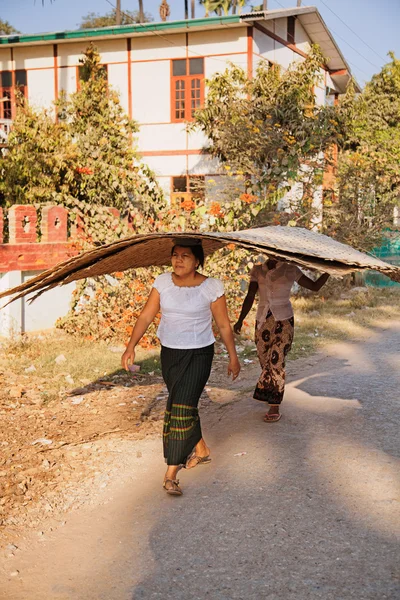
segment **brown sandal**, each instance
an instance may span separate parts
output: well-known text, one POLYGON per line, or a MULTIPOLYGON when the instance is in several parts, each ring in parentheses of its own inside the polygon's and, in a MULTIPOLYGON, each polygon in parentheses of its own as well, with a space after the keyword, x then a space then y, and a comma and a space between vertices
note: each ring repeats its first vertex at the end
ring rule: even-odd
POLYGON ((163 483, 163 487, 169 495, 182 495, 183 493, 180 487, 179 486, 179 480, 165 479, 163 483), (167 484, 171 484, 170 487, 167 488, 167 484))
POLYGON ((271 415, 267 413, 264 417, 263 420, 268 423, 272 423, 276 422, 280 420, 282 416, 280 413, 271 414, 271 415))
POLYGON ((185 465, 186 469, 190 469, 195 467, 200 464, 207 464, 211 462, 211 459, 209 455, 204 457, 196 456, 198 455, 193 454, 193 455, 189 457, 185 465), (195 461, 193 465, 189 467, 188 465, 191 461, 195 461))

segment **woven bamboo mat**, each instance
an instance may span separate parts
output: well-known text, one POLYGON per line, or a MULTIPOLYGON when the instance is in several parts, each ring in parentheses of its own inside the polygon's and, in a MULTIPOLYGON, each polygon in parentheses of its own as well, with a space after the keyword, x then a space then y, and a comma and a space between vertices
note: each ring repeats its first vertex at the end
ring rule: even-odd
POLYGON ((232 232, 178 233, 158 233, 137 235, 90 250, 57 265, 21 285, 1 293, 0 297, 13 296, 11 301, 31 293, 38 295, 51 288, 80 279, 102 275, 139 267, 160 266, 169 264, 174 239, 185 237, 201 238, 206 256, 231 243, 246 249, 253 254, 263 254, 291 262, 300 266, 340 276, 356 270, 372 269, 382 273, 394 280, 400 282, 400 268, 358 251, 329 237, 306 229, 280 226, 271 226, 232 232))

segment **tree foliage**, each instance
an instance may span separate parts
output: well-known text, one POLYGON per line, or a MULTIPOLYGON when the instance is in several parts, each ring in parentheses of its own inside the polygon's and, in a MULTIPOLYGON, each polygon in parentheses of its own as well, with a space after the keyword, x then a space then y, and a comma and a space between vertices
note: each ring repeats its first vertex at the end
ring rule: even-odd
POLYGON ((231 12, 232 14, 241 13, 243 9, 249 2, 249 0, 200 0, 200 4, 204 6, 205 12, 205 16, 209 17, 208 16, 213 13, 219 15, 227 15, 231 12))
POLYGON ((310 209, 309 195, 321 183, 322 171, 324 164, 324 152, 334 144, 342 144, 345 138, 345 128, 347 121, 343 110, 334 106, 321 106, 316 104, 313 86, 319 81, 323 58, 318 49, 314 48, 304 61, 293 63, 285 72, 277 66, 271 67, 265 60, 259 64, 254 78, 249 79, 243 69, 234 66, 208 80, 208 92, 204 107, 196 112, 192 129, 200 129, 210 141, 207 150, 223 164, 229 167, 233 172, 245 174, 248 183, 246 191, 257 195, 258 201, 252 210, 261 210, 265 207, 276 208, 277 201, 294 182, 303 184, 307 211, 310 209))
POLYGON ((111 228, 91 227, 93 218, 99 218, 100 212, 107 216, 107 211, 99 210, 99 206, 119 208, 138 226, 145 227, 149 219, 154 217, 165 204, 162 194, 155 179, 147 166, 140 161, 134 148, 134 137, 138 126, 125 113, 119 101, 118 95, 108 84, 96 49, 90 45, 81 61, 83 79, 77 92, 68 97, 62 95, 56 106, 57 120, 53 112, 35 109, 21 100, 8 141, 7 151, 1 158, 0 200, 2 205, 33 203, 51 203, 62 204, 72 209, 78 220, 91 230, 91 240, 107 241, 111 228))
POLYGON ((399 204, 400 186, 400 61, 391 53, 391 61, 383 67, 380 73, 374 76, 359 96, 347 99, 348 125, 346 144, 339 156, 336 183, 332 191, 332 196, 325 204, 325 231, 339 239, 365 250, 369 250, 379 243, 385 228, 393 227, 393 207, 399 204))
POLYGON ((19 33, 19 31, 17 30, 7 21, 0 19, 0 35, 11 35, 15 33, 19 33))
MULTIPOLYGON (((90 12, 82 18, 81 22, 79 25, 79 29, 88 29, 112 26, 116 26, 116 10, 114 9, 104 15, 92 12, 90 12)), ((121 13, 121 25, 126 25, 143 22, 152 22, 153 18, 151 14, 146 12, 144 14, 144 19, 141 20, 139 11, 137 10, 132 11, 126 10, 121 13)))

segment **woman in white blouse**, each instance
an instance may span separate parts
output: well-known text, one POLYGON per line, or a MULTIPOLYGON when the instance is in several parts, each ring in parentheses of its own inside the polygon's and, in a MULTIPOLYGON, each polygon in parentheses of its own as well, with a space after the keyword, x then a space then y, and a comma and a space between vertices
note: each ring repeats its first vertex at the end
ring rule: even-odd
POLYGON ((204 254, 200 239, 179 237, 172 249, 171 260, 173 271, 157 276, 147 302, 136 323, 126 350, 122 357, 122 364, 126 371, 135 359, 135 347, 157 314, 161 309, 161 319, 157 334, 161 343, 161 358, 162 372, 169 394, 164 420, 163 443, 167 468, 163 485, 168 494, 181 495, 182 491, 176 476, 182 466, 189 468, 210 462, 210 450, 203 439, 197 405, 210 373, 214 352, 215 339, 212 330, 213 317, 229 354, 228 373, 234 379, 238 376, 240 368, 231 327, 229 320, 222 281, 201 275, 197 270, 204 262, 204 254))
POLYGON ((278 261, 274 259, 268 259, 265 263, 254 266, 250 273, 250 282, 248 292, 244 300, 240 316, 234 327, 235 333, 240 333, 244 319, 252 307, 257 291, 259 295, 259 302, 256 315, 256 321, 255 342, 262 371, 256 386, 253 398, 269 403, 269 409, 264 418, 264 422, 276 422, 281 418, 280 405, 283 399, 285 383, 285 359, 292 346, 294 331, 294 319, 292 306, 290 300, 290 293, 294 282, 312 291, 319 291, 328 279, 329 275, 325 273, 315 281, 304 275, 298 267, 290 263, 278 261))

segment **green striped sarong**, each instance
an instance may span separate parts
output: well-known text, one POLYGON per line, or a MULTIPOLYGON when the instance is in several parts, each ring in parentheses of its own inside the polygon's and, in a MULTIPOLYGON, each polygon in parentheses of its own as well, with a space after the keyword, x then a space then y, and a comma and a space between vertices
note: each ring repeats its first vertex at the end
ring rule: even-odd
POLYGON ((163 439, 164 455, 167 465, 185 465, 187 459, 202 436, 200 420, 198 412, 198 403, 210 374, 214 351, 214 344, 202 348, 190 349, 173 349, 162 346, 161 353, 162 374, 169 393, 164 419, 163 439))

